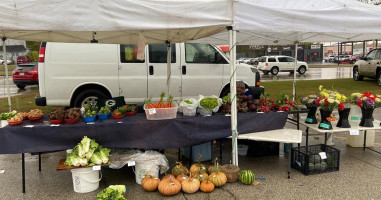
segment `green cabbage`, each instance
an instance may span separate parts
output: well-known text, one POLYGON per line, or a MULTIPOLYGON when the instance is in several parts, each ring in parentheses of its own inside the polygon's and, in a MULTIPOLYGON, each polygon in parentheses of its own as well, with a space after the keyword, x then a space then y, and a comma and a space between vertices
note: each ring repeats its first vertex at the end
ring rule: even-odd
POLYGON ((97 200, 126 200, 128 199, 124 198, 123 194, 126 190, 126 187, 123 185, 112 185, 97 194, 97 200))

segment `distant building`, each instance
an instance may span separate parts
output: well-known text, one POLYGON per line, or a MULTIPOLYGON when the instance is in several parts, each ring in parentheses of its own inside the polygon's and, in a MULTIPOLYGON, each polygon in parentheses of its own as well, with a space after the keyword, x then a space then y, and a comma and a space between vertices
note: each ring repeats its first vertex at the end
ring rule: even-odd
MULTIPOLYGON (((23 40, 16 40, 8 39, 6 40, 5 40, 7 55, 7 59, 16 62, 17 56, 26 55, 27 53, 26 42, 23 40)), ((3 42, 4 41, 0 40, 0 58, 3 58, 3 42)))

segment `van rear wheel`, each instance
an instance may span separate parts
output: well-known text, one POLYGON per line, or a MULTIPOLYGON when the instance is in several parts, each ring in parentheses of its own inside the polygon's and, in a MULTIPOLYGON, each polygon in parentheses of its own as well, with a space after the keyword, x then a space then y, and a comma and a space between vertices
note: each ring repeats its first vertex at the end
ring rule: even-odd
POLYGON ((97 100, 100 99, 105 99, 109 97, 101 91, 94 89, 90 89, 92 90, 87 90, 83 91, 75 98, 73 106, 79 108, 84 106, 84 104, 87 104, 96 106, 97 104, 97 100))

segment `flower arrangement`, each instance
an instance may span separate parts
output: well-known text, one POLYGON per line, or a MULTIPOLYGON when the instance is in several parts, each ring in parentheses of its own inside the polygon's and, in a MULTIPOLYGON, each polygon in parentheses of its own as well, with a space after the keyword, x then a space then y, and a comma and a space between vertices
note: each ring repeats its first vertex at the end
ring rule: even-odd
POLYGON ((336 99, 331 97, 327 98, 325 98, 319 97, 317 100, 317 104, 319 105, 322 110, 327 111, 332 111, 337 108, 338 108, 338 107, 340 103, 340 101, 336 99))
POLYGON ((317 103, 318 96, 316 95, 307 95, 309 96, 302 97, 300 101, 301 101, 301 104, 303 104, 307 106, 308 107, 318 107, 319 105, 317 103))
MULTIPOLYGON (((332 99, 336 102, 334 103, 338 103, 338 105, 337 107, 339 111, 343 111, 344 109, 344 103, 347 102, 348 98, 345 95, 341 94, 337 91, 332 89, 333 90, 328 90, 322 87, 324 86, 320 85, 319 87, 320 93, 320 97, 324 98, 328 98, 327 101, 332 102, 332 100, 329 101, 329 99, 332 99)), ((326 104, 325 102, 324 104, 326 104)))
POLYGON ((370 92, 366 92, 362 94, 360 93, 352 93, 350 98, 351 102, 356 104, 360 107, 366 109, 373 109, 381 106, 381 101, 380 96, 376 95, 374 95, 370 92))

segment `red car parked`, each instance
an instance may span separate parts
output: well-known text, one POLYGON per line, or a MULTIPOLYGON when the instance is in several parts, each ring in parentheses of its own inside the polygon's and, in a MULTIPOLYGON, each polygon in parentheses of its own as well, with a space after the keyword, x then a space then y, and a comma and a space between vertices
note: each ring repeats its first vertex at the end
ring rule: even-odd
POLYGON ((16 68, 12 73, 12 75, 13 81, 16 86, 21 89, 24 89, 26 85, 38 85, 38 63, 26 63, 22 64, 19 64, 16 68))
POLYGON ((31 62, 30 58, 29 58, 26 56, 18 56, 17 59, 17 64, 24 63, 26 63, 31 62))

